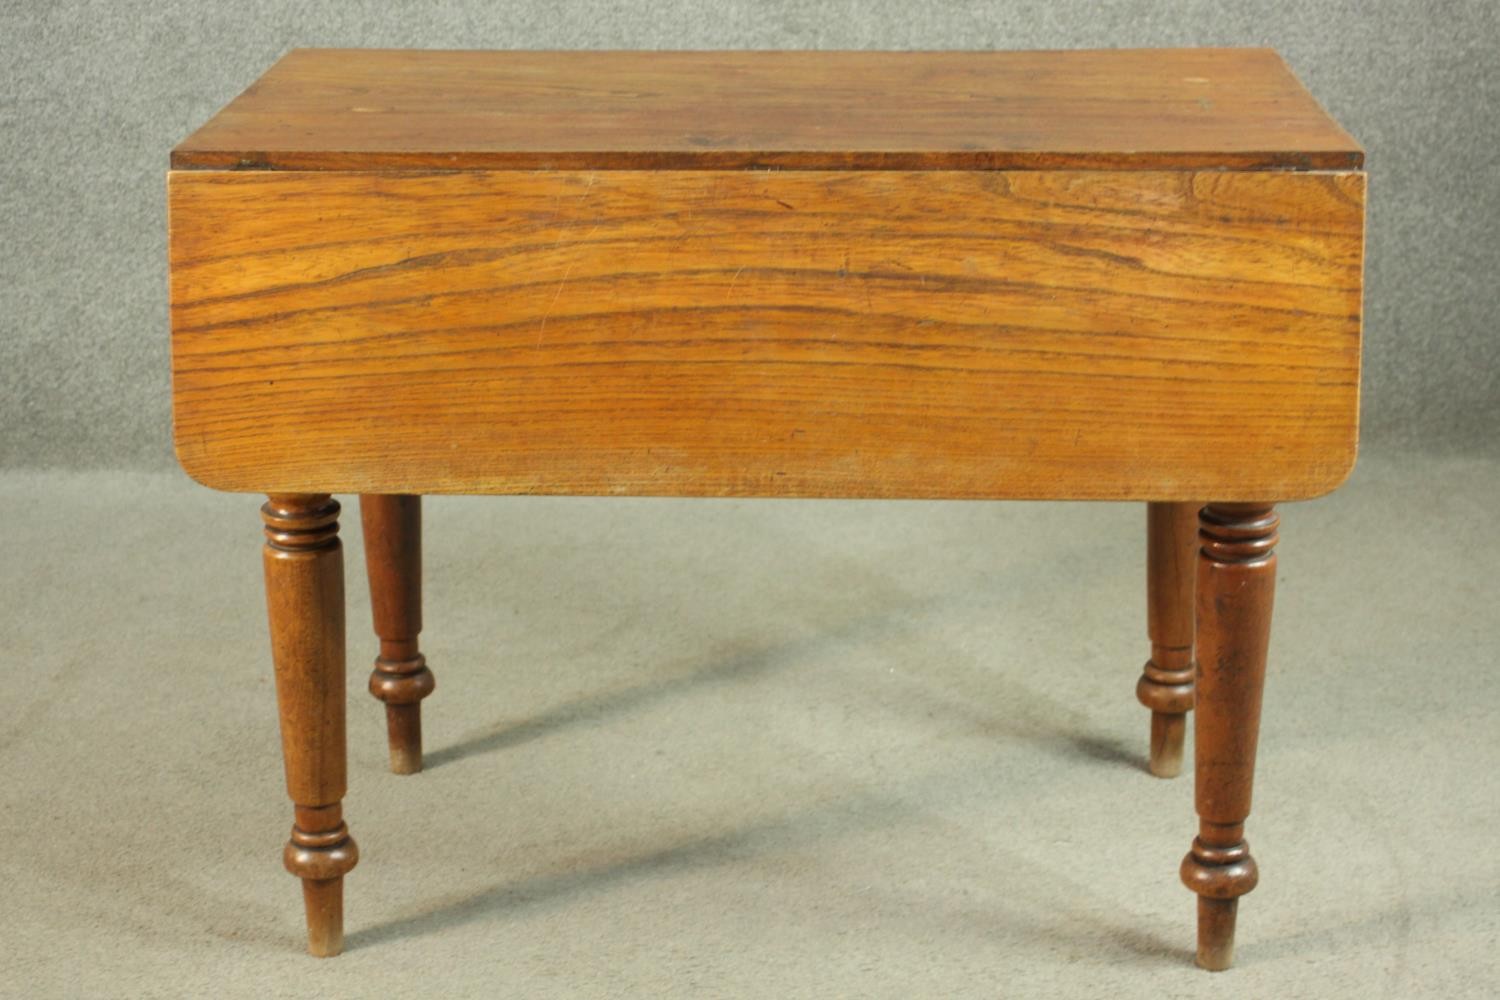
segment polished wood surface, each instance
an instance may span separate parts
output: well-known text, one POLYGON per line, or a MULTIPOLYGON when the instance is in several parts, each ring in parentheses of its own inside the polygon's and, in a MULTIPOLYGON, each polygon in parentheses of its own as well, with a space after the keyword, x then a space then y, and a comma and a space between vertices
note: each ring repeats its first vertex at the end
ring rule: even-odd
POLYGON ((295 50, 173 152, 176 168, 325 169, 735 169, 767 167, 803 169, 1358 168, 1361 149, 1316 103, 1274 51, 1263 49, 1170 49, 1043 52, 477 52, 381 50, 295 50))
POLYGON ((308 950, 316 956, 339 955, 343 946, 342 879, 358 862, 358 850, 342 818, 341 803, 346 791, 345 658, 343 564, 338 529, 339 504, 326 495, 272 496, 263 506, 265 584, 287 788, 294 805, 294 824, 282 857, 287 870, 302 879, 307 918, 308 950))
POLYGON ((418 773, 422 768, 421 701, 433 692, 436 680, 417 644, 422 627, 421 530, 421 497, 405 495, 367 495, 359 498, 374 628, 381 644, 369 682, 370 692, 386 706, 391 771, 400 774, 418 773))
POLYGON ((1198 965, 1210 970, 1223 970, 1231 966, 1238 898, 1255 888, 1259 873, 1244 836, 1244 823, 1249 815, 1277 566, 1275 550, 1279 517, 1270 504, 1209 504, 1200 512, 1200 549, 1197 590, 1197 657, 1195 716, 1195 800, 1201 828, 1181 866, 1182 881, 1199 896, 1198 965))
POLYGON ((174 414, 176 453, 191 476, 220 490, 301 492, 1138 499, 1299 499, 1333 490, 1353 466, 1357 437, 1364 175, 1356 173, 1240 172, 636 172, 306 173, 178 171, 170 179, 174 414))
POLYGON ((1149 770, 1160 778, 1176 777, 1181 771, 1188 711, 1192 708, 1193 697, 1196 579, 1199 503, 1152 503, 1147 505, 1147 613, 1151 653, 1137 686, 1137 699, 1151 711, 1149 770))

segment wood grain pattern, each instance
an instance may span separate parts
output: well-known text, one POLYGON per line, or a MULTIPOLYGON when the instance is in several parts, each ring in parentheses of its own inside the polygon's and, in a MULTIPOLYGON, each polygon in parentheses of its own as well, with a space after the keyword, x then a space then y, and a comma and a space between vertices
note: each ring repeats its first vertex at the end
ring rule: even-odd
POLYGON ((192 477, 217 489, 272 492, 636 494, 640 495, 1190 499, 1301 498, 1332 490, 1351 468, 1356 450, 1364 175, 1279 172, 506 172, 367 174, 190 171, 170 175, 170 236, 175 432, 178 457, 192 477))
POLYGON ((1360 146, 1323 111, 1274 52, 1263 48, 1033 52, 456 52, 369 50, 295 50, 173 152, 173 167, 354 170, 383 168, 728 169, 770 166, 801 169, 1234 168, 1351 169, 1362 164, 1360 146))

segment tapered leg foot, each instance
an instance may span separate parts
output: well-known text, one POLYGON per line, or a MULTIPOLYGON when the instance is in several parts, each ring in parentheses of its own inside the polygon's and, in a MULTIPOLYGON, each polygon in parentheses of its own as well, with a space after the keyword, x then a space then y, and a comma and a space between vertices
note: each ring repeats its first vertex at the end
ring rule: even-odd
POLYGON ((1151 503, 1147 505, 1147 615, 1152 654, 1137 685, 1137 699, 1152 711, 1149 768, 1152 774, 1165 778, 1176 777, 1182 769, 1187 713, 1193 705, 1196 563, 1197 559, 1198 504, 1189 503, 1151 503))
POLYGON ((307 923, 309 953, 319 957, 330 957, 341 953, 343 941, 342 878, 358 862, 358 849, 342 820, 341 807, 337 804, 319 807, 297 807, 295 824, 283 855, 284 865, 288 871, 302 880, 307 923))
POLYGON ((309 952, 322 957, 339 954, 343 941, 342 879, 358 862, 358 850, 343 820, 341 802, 346 792, 344 601, 341 546, 337 536, 339 505, 326 495, 276 496, 262 507, 266 539, 264 558, 267 601, 287 787, 294 806, 294 825, 282 855, 285 868, 303 881, 309 952))
POLYGON ((420 704, 391 704, 386 706, 387 724, 391 771, 397 774, 411 774, 420 772, 423 766, 420 704))
POLYGON ((1209 971, 1224 971, 1232 966, 1234 939, 1238 899, 1213 899, 1200 897, 1198 901, 1198 938, 1196 961, 1199 966, 1209 971))
POLYGON ((308 952, 317 957, 335 957, 343 951, 343 878, 323 880, 304 879, 302 883, 304 896, 308 934, 308 952))
POLYGON ((1201 510, 1198 580, 1198 663, 1195 712, 1195 796, 1200 830, 1181 866, 1182 881, 1198 895, 1198 964, 1208 970, 1227 970, 1232 960, 1238 898, 1255 889, 1259 873, 1244 836, 1244 825, 1249 814, 1275 583, 1278 516, 1268 504, 1212 504, 1201 510))
POLYGON ((1180 774, 1184 757, 1186 725, 1187 718, 1185 714, 1153 712, 1151 721, 1148 768, 1153 775, 1163 778, 1174 778, 1180 774))
POLYGON ((371 693, 386 705, 391 770, 398 774, 413 774, 422 771, 421 701, 435 690, 435 679, 417 645, 421 627, 421 497, 406 495, 365 495, 360 498, 374 626, 381 645, 369 685, 371 693))

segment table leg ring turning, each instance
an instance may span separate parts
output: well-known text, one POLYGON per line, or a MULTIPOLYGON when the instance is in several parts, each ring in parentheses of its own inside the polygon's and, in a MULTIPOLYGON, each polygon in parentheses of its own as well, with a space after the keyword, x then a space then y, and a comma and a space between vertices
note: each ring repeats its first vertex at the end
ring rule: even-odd
POLYGON ((435 690, 435 679, 418 647, 418 637, 422 627, 421 586, 421 497, 415 495, 367 494, 360 501, 374 628, 380 640, 380 651, 368 684, 371 694, 385 704, 391 769, 396 774, 413 774, 422 771, 422 735, 420 702, 435 690))
POLYGON ((377 658, 369 682, 370 693, 386 705, 392 771, 399 774, 417 773, 422 769, 422 746, 420 702, 435 690, 435 679, 420 652, 411 658, 401 659, 388 658, 385 654, 387 644, 382 642, 382 656, 377 658))
POLYGON ((1252 891, 1258 882, 1258 869, 1245 841, 1241 838, 1228 847, 1212 846, 1200 836, 1194 839, 1192 848, 1181 864, 1180 875, 1185 885, 1198 894, 1198 965, 1210 970, 1221 971, 1230 967, 1233 957, 1233 945, 1238 897, 1252 891))
POLYGON ((309 937, 309 951, 318 956, 332 956, 342 952, 343 936, 342 877, 355 867, 359 859, 358 848, 341 817, 341 806, 336 804, 324 807, 300 807, 296 809, 297 819, 283 853, 283 862, 288 872, 302 879, 309 937))
POLYGON ((1200 548, 1197 581, 1198 655, 1195 713, 1195 799, 1201 829, 1181 867, 1182 881, 1199 896, 1197 963, 1216 972, 1231 966, 1238 897, 1253 890, 1259 875, 1244 838, 1244 824, 1249 814, 1275 581, 1278 517, 1272 505, 1237 503, 1206 505, 1199 515, 1200 548))
POLYGON ((1192 709, 1194 700, 1195 585, 1197 554, 1198 503, 1147 503, 1147 614, 1151 653, 1136 687, 1137 700, 1151 711, 1149 771, 1160 778, 1177 777, 1182 766, 1188 712, 1192 709))
POLYGON ((302 880, 307 917, 308 951, 321 958, 340 954, 343 945, 342 882, 358 861, 358 851, 343 820, 341 802, 347 790, 346 772, 344 602, 342 549, 338 534, 339 504, 326 494, 273 495, 262 508, 266 539, 263 552, 268 612, 287 788, 294 807, 294 825, 282 858, 288 871, 302 880))

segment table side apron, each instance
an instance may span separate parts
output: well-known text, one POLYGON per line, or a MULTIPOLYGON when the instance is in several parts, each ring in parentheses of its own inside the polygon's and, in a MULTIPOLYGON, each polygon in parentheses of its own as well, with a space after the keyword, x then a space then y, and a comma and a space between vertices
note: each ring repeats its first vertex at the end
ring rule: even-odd
POLYGON ((1365 174, 1357 171, 760 171, 191 171, 168 175, 174 435, 179 461, 198 482, 229 491, 839 497, 1291 500, 1331 492, 1353 468, 1357 443, 1365 174))

